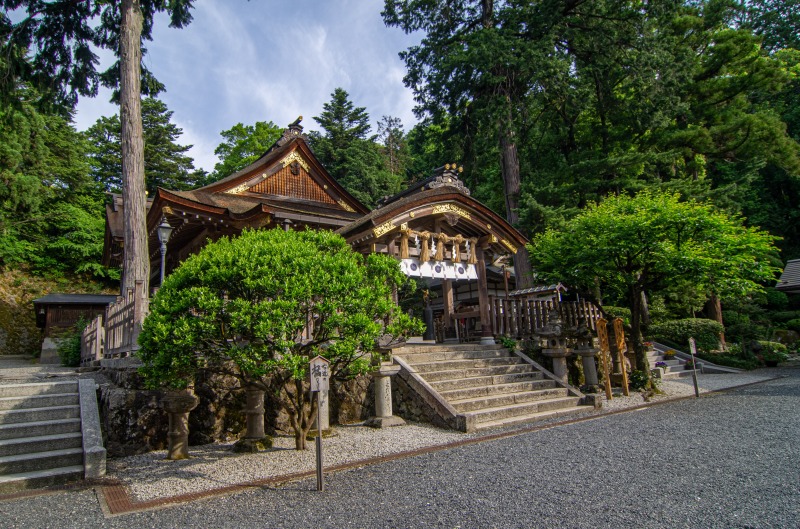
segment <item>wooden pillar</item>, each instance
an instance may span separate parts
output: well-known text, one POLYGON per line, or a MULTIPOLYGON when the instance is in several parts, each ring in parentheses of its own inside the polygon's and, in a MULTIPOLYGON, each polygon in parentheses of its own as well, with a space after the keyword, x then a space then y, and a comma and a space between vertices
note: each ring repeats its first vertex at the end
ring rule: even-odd
POLYGON ((478 279, 478 286, 479 308, 481 324, 481 343, 494 344, 490 320, 490 311, 488 291, 486 265, 483 248, 476 245, 476 252, 477 262, 476 266, 478 279))
POLYGON ((453 328, 452 315, 454 308, 452 281, 448 279, 444 279, 442 282, 443 298, 444 311, 443 322, 446 329, 453 328))

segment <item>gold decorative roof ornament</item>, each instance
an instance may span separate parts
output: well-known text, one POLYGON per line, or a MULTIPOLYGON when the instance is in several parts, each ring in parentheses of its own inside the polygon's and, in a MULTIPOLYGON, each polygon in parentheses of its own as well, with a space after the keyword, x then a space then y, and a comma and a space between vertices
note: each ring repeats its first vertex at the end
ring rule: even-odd
POLYGON ((440 172, 429 182, 423 188, 433 189, 445 186, 453 187, 469 197, 470 191, 459 178, 459 174, 463 172, 463 167, 459 169, 455 163, 449 163, 444 165, 444 167, 439 169, 440 172))
POLYGON ((355 212, 355 210, 348 204, 341 199, 338 199, 337 202, 343 209, 349 212, 355 212))
POLYGON ((373 229, 373 233, 376 238, 381 236, 393 230, 396 226, 392 220, 378 226, 373 229))
POLYGON ((310 168, 308 163, 302 158, 296 150, 293 151, 287 156, 281 160, 282 167, 288 167, 292 162, 297 162, 304 168, 306 172, 310 172, 310 168))
POLYGON ((470 213, 454 204, 450 203, 445 203, 433 206, 432 210, 432 214, 449 213, 455 214, 462 217, 467 219, 471 219, 470 213))

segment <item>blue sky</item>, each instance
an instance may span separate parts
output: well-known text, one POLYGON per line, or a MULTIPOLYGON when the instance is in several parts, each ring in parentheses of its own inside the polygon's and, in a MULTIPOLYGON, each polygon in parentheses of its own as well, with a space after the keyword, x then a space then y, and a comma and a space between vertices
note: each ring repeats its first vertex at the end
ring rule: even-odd
MULTIPOLYGON (((211 171, 216 161, 213 151, 220 142, 220 132, 238 123, 251 124, 257 121, 272 121, 283 127, 301 115, 307 131, 318 129, 313 117, 319 115, 334 89, 340 87, 347 89, 355 105, 366 107, 374 127, 383 114, 400 117, 407 132, 416 122, 412 110, 414 105, 411 91, 403 86, 405 67, 397 54, 416 42, 416 37, 404 35, 399 29, 384 26, 380 13, 384 2, 376 0, 293 0, 289 2, 266 0, 198 0, 193 11, 194 21, 184 29, 169 29, 167 17, 161 16, 156 22, 153 42, 147 43, 146 65, 166 87, 167 91, 159 96, 174 113, 173 120, 184 132, 179 143, 194 145, 190 153, 196 166, 211 171)), ((76 123, 77 128, 84 131, 101 116, 117 113, 118 108, 108 102, 109 92, 102 92, 98 97, 79 101, 76 123)), ((109 53, 101 55, 102 67, 113 59, 109 53)))

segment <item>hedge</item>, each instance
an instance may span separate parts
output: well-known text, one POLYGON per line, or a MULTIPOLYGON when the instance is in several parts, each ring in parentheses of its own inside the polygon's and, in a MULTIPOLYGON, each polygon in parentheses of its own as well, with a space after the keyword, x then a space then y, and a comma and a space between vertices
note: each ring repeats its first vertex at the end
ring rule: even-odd
POLYGON ((690 319, 674 320, 658 324, 654 324, 649 327, 648 332, 655 341, 668 341, 688 349, 689 338, 694 337, 699 351, 709 352, 720 349, 719 335, 724 331, 724 326, 714 320, 694 318, 690 319))

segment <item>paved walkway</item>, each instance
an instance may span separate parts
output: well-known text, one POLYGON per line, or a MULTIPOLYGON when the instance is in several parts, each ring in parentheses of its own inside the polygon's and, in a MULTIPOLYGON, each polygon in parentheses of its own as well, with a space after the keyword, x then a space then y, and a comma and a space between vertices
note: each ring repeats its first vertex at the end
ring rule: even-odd
MULTIPOLYGON (((65 492, 0 503, 0 527, 139 527, 143 526, 294 527, 412 527, 429 526, 466 527, 787 527, 800 525, 796 440, 800 427, 797 411, 800 402, 799 369, 760 370, 752 376, 784 378, 728 392, 652 406, 637 411, 539 430, 400 459, 327 475, 327 492, 315 493, 313 478, 278 485, 263 479, 261 487, 237 488, 240 493, 154 511, 105 517, 106 496, 101 489, 65 492)), ((186 484, 209 479, 196 465, 194 474, 186 484)), ((219 460, 247 462, 220 454, 219 460)), ((275 459, 274 453, 255 457, 275 459)), ((217 488, 226 483, 219 478, 217 488)))

